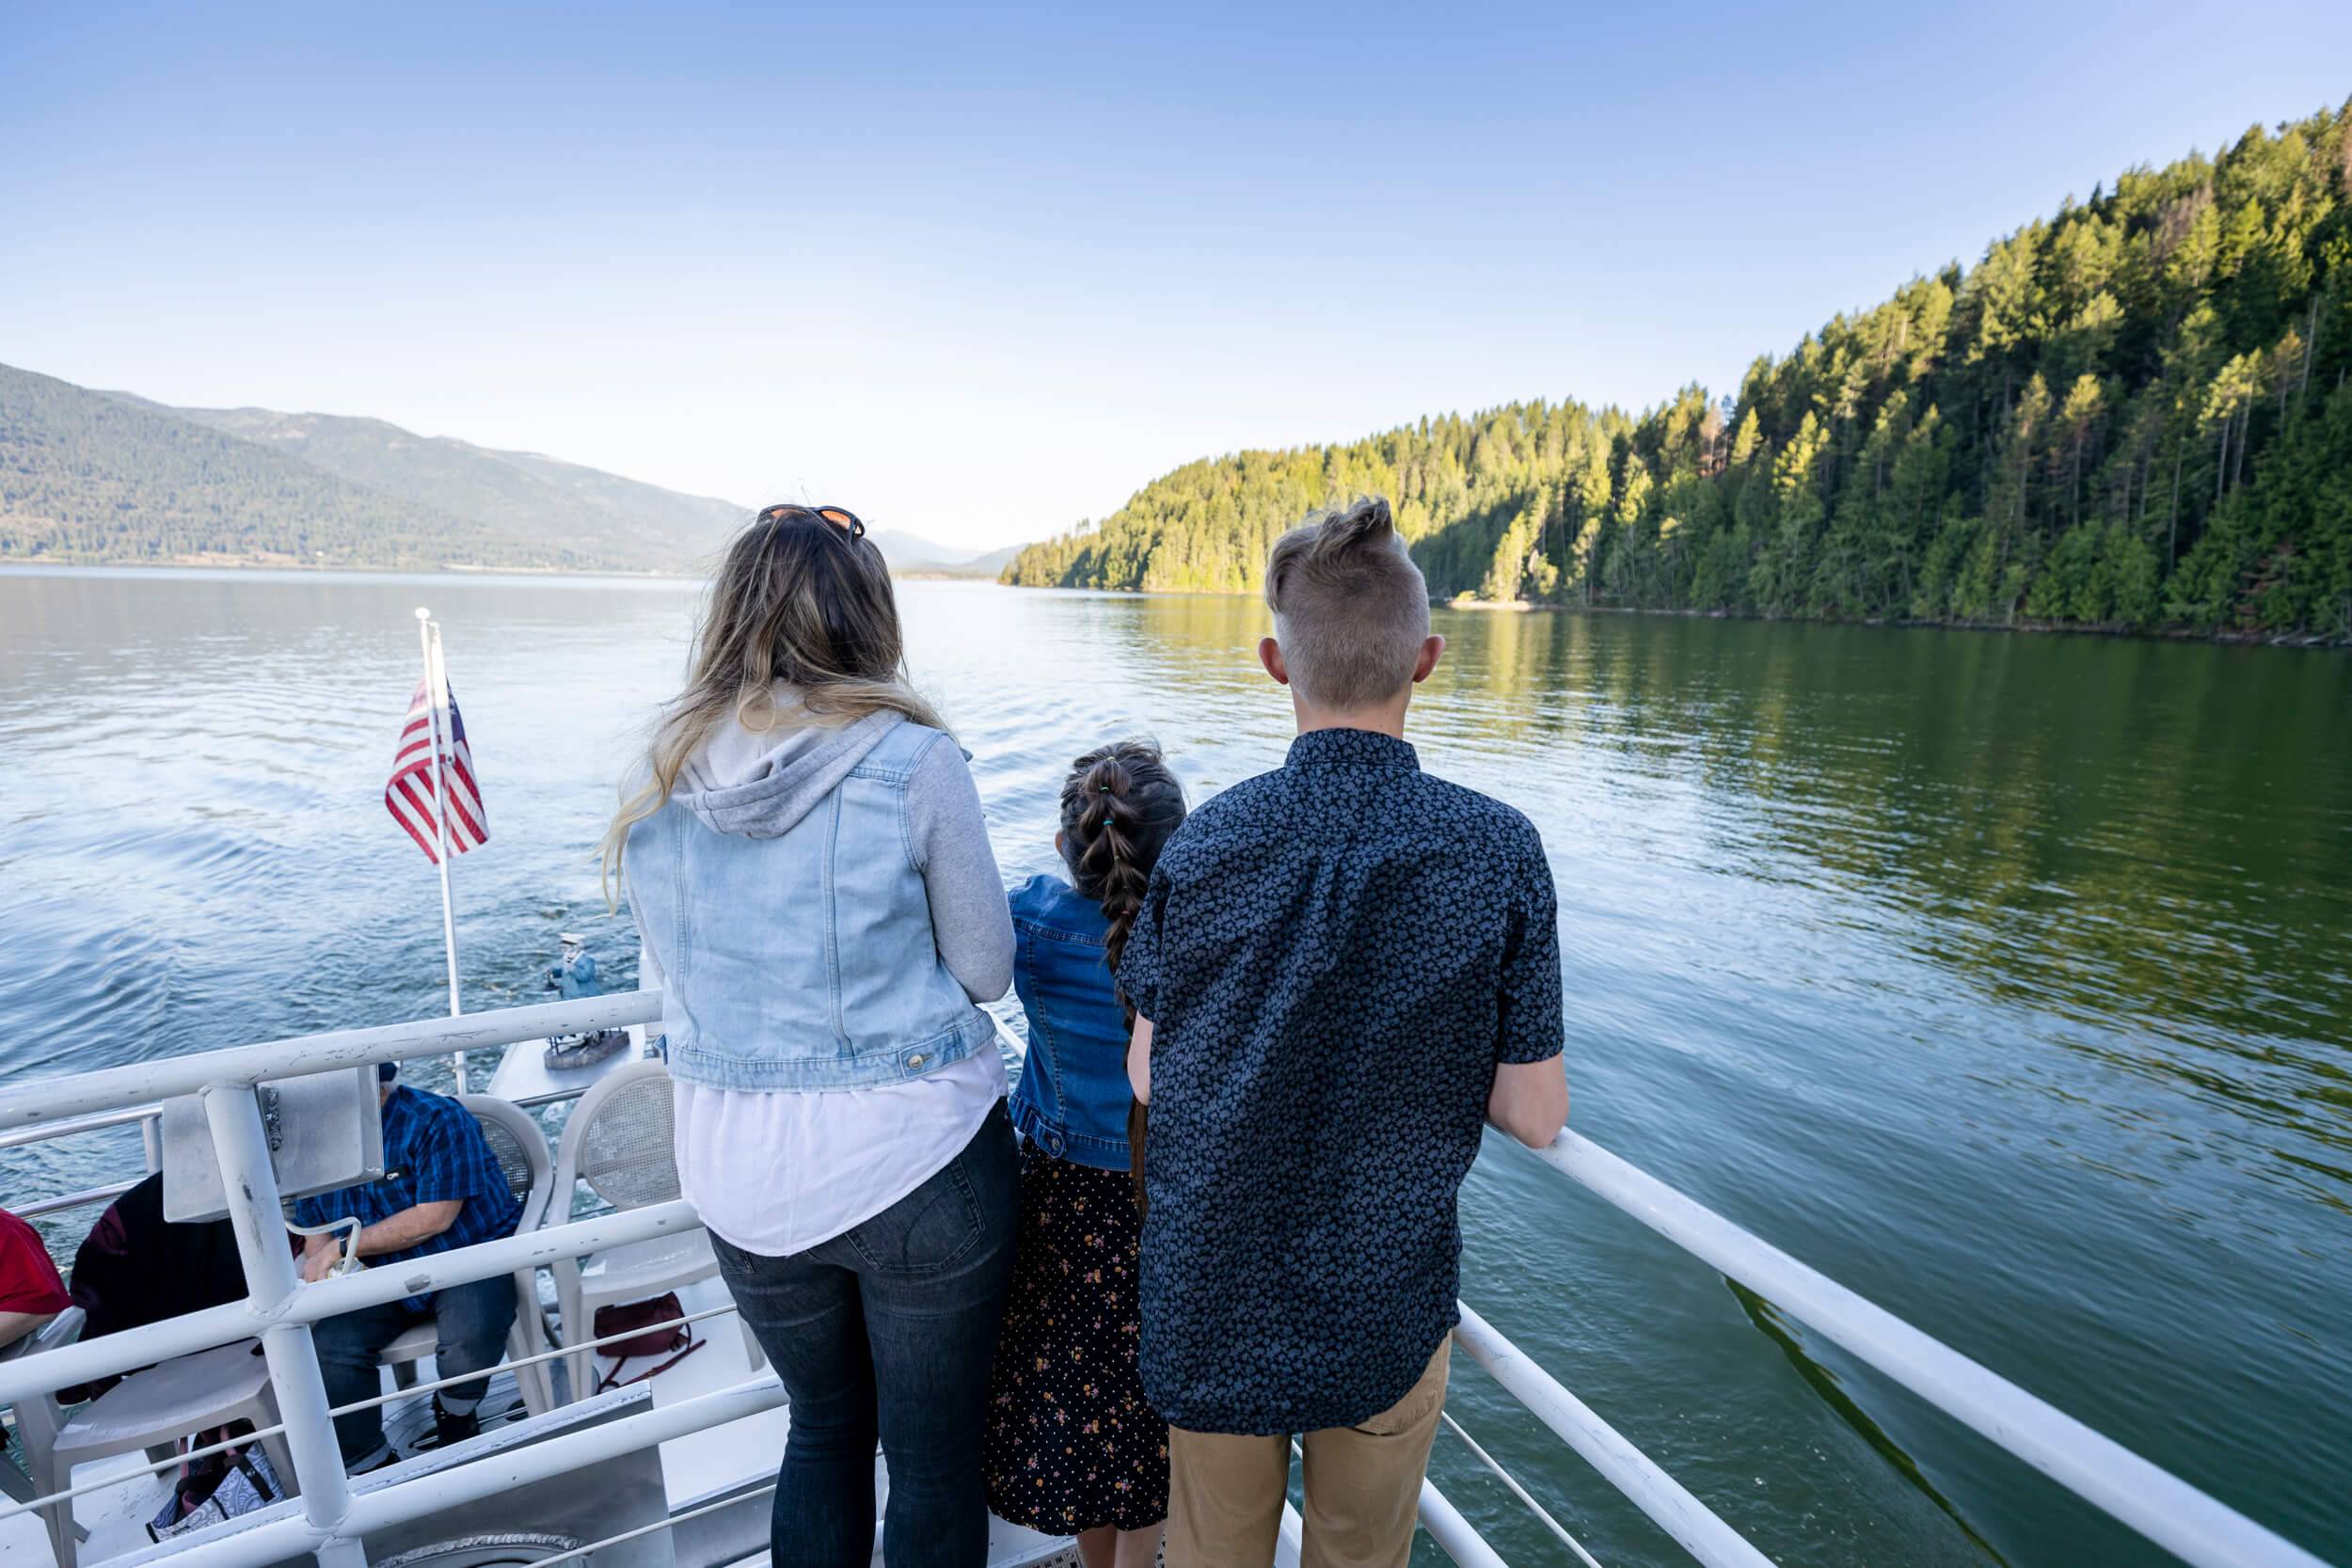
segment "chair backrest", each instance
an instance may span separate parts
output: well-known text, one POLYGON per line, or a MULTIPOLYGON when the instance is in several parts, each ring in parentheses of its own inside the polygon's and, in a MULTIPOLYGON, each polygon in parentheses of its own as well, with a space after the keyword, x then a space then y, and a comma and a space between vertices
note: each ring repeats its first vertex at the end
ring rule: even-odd
MULTIPOLYGON (((54 1390, 39 1396, 19 1400, 14 1405, 18 1429, 28 1449, 46 1452, 53 1449, 65 1418, 54 1390)), ((43 1326, 0 1351, 0 1361, 39 1354, 77 1341, 87 1320, 83 1307, 69 1306, 43 1326)))
POLYGON ((530 1112, 507 1101, 484 1095, 460 1095, 455 1098, 474 1116, 505 1177, 511 1193, 523 1202, 516 1233, 532 1231, 541 1226, 554 1189, 552 1157, 543 1130, 530 1112))
POLYGON ((576 1182, 583 1181, 604 1201, 622 1211, 669 1201, 681 1196, 673 1145, 674 1117, 673 1085, 664 1063, 644 1059, 617 1069, 589 1088, 575 1107, 562 1135, 555 1178, 556 1206, 567 1220, 576 1182))

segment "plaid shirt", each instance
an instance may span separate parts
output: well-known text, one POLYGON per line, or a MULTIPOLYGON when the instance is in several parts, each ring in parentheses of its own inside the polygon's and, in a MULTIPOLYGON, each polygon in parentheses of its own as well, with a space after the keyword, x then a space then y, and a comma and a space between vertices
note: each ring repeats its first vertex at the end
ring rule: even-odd
MULTIPOLYGON (((297 1200, 296 1222, 312 1227, 350 1217, 368 1227, 421 1204, 457 1200, 463 1205, 450 1227, 415 1247, 368 1259, 371 1266, 379 1267, 514 1234, 522 1210, 473 1116, 455 1100, 402 1086, 386 1099, 381 1115, 386 1174, 376 1181, 297 1200)), ((406 1297, 403 1305, 414 1312, 430 1309, 431 1295, 406 1297)))

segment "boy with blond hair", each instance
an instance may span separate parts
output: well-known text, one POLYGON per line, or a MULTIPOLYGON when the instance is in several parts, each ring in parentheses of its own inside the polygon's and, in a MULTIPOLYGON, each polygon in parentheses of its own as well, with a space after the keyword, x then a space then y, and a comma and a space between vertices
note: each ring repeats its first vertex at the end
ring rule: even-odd
POLYGON ((1557 1137, 1567 1112, 1555 894, 1538 834, 1518 810, 1423 773, 1402 734, 1412 693, 1439 662, 1445 640, 1430 634, 1427 590, 1380 499, 1311 517, 1272 547, 1264 586, 1276 630, 1258 649, 1267 674, 1290 689, 1299 730, 1283 767, 1233 786, 1195 811, 1160 857, 1116 976, 1138 1014, 1128 1064, 1136 1097, 1149 1104, 1140 1360, 1146 1392, 1170 1422, 1171 1501, 1166 1553, 1170 1568, 1250 1568, 1272 1563, 1294 1433, 1302 1437, 1306 1568, 1402 1568, 1409 1555, 1418 1495, 1444 1393, 1458 1278, 1457 1193, 1489 1121, 1534 1148, 1557 1137))

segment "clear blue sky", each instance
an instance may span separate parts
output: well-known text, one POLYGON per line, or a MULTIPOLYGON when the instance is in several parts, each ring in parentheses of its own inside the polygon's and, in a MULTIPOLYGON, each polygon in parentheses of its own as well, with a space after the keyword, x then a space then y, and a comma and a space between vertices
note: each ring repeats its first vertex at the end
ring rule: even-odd
POLYGON ((172 402, 373 414, 427 433, 537 451, 748 504, 801 494, 976 550, 1105 514, 1155 473, 1207 452, 1362 435, 1427 413, 1545 395, 1645 406, 1694 379, 1726 391, 1752 357, 1984 244, 2136 163, 2160 163, 2352 95, 2352 5, 2132 6, 1406 6, 779 11, 758 7, 8 7, 0 36, 0 361, 172 402))

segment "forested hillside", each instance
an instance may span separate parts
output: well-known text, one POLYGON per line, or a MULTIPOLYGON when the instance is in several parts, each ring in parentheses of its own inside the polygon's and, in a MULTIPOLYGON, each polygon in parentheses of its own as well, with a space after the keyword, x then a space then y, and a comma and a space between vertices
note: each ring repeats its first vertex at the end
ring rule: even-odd
POLYGON ((182 417, 272 448, 355 483, 410 500, 517 541, 562 541, 572 555, 604 564, 646 569, 696 570, 731 531, 748 518, 748 510, 723 500, 685 495, 536 454, 492 450, 449 437, 427 437, 375 419, 248 409, 172 409, 182 417))
POLYGON ((50 377, 0 365, 0 562, 34 561, 183 562, 210 560, 336 564, 429 565, 452 559, 484 558, 498 547, 485 530, 343 480, 288 456, 187 421, 164 410, 119 400, 50 377))
POLYGON ((0 561, 391 566, 478 566, 700 572, 747 511, 722 500, 684 495, 554 459, 419 435, 376 420, 257 409, 177 409, 125 393, 98 391, 0 365, 0 561))
POLYGON ((1872 310, 1834 319, 1783 357, 1758 358, 1730 399, 1694 386, 1646 414, 1541 402, 1422 420, 1350 445, 1242 453, 1191 464, 1150 483, 1109 519, 1025 549, 1002 576, 1012 584, 1186 591, 1253 591, 1270 540, 1311 508, 1366 490, 1389 495, 1435 594, 1497 600, 1828 618, 2194 629, 2352 641, 2352 104, 2269 132, 2256 127, 2222 155, 2137 170, 1992 245, 1977 266, 1914 279, 1872 310))

